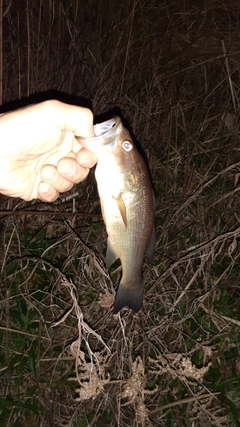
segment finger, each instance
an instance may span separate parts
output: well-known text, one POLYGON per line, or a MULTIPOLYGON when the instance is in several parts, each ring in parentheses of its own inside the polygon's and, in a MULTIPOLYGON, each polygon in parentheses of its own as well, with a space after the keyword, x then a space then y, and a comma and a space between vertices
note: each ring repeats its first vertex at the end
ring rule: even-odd
POLYGON ((81 150, 80 149, 76 155, 77 162, 81 165, 81 166, 89 168, 93 167, 96 163, 97 161, 97 157, 91 152, 90 151, 83 148, 81 150))
POLYGON ((42 181, 46 183, 51 184, 51 186, 59 192, 64 192, 69 190, 73 187, 73 183, 66 179, 62 176, 59 173, 56 167, 52 165, 44 165, 41 170, 41 177, 42 181))
POLYGON ((49 184, 44 182, 40 182, 38 188, 38 198, 46 202, 51 202, 55 201, 58 197, 59 196, 59 192, 53 187, 49 184))
POLYGON ((93 113, 88 108, 72 105, 66 104, 56 100, 49 100, 42 103, 42 107, 45 114, 53 119, 58 128, 63 129, 67 131, 71 131, 75 134, 80 136, 87 137, 94 136, 93 123, 93 113))
POLYGON ((57 165, 57 170, 59 174, 60 175, 65 179, 73 183, 78 183, 84 180, 87 176, 89 172, 89 168, 81 166, 75 159, 66 157, 60 160, 57 165))

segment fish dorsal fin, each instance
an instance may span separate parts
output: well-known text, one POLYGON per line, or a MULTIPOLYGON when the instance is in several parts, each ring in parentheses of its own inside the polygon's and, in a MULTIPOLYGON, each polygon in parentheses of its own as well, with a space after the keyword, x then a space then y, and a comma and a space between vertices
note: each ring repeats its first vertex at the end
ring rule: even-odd
POLYGON ((114 197, 115 201, 116 200, 121 216, 124 223, 127 228, 127 218, 126 207, 125 205, 121 194, 119 194, 118 197, 114 197))

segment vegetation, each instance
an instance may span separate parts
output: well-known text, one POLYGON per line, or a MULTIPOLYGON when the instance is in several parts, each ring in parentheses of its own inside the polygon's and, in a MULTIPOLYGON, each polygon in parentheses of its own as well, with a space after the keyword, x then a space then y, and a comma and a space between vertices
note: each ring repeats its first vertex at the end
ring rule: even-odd
POLYGON ((124 308, 120 315, 113 315, 113 303, 120 272, 119 265, 110 274, 105 269, 106 232, 101 216, 93 170, 86 181, 60 197, 55 203, 30 202, 2 197, 0 201, 1 296, 0 309, 0 418, 2 427, 150 426, 169 427, 237 427, 240 419, 240 284, 239 227, 240 207, 239 187, 240 171, 239 95, 240 68, 240 1, 208 0, 161 1, 147 0, 118 1, 102 0, 75 0, 52 2, 20 0, 0 2, 2 17, 1 34, 3 45, 1 67, 2 111, 52 97, 68 102, 92 106, 95 116, 118 111, 146 154, 155 190, 157 243, 154 267, 144 266, 145 285, 144 306, 138 314, 124 308))

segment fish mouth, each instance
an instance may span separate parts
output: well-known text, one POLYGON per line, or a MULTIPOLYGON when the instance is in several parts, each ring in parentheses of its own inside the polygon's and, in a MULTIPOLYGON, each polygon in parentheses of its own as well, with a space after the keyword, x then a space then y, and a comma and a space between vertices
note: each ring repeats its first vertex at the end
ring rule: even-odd
POLYGON ((103 145, 108 144, 111 139, 112 141, 121 130, 121 121, 120 117, 117 116, 113 118, 104 122, 97 124, 93 125, 95 135, 96 137, 103 136, 104 136, 103 145))
POLYGON ((98 123, 93 126, 95 137, 85 137, 75 136, 76 140, 85 148, 92 152, 98 157, 105 151, 111 152, 117 144, 119 139, 119 136, 123 130, 123 126, 120 117, 117 116, 101 123, 98 123), (104 148, 104 151, 101 150, 104 148))

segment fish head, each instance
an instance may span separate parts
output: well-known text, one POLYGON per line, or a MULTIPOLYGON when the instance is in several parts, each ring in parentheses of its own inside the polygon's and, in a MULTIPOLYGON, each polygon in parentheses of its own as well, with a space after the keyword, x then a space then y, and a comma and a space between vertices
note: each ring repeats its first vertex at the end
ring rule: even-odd
POLYGON ((101 147, 100 151, 102 156, 108 155, 113 158, 116 166, 120 168, 122 173, 128 173, 130 167, 134 165, 134 170, 138 169, 138 160, 139 158, 141 163, 141 158, 128 130, 124 127, 119 117, 115 117, 108 121, 94 126, 94 130, 95 134, 101 138, 101 147))
POLYGON ((95 124, 94 129, 95 137, 85 138, 79 137, 75 137, 80 143, 83 147, 93 152, 98 158, 106 156, 112 154, 120 163, 124 162, 124 159, 129 157, 135 149, 133 142, 129 133, 123 126, 120 117, 117 116, 103 123, 95 124))

